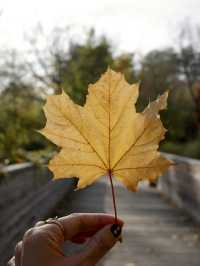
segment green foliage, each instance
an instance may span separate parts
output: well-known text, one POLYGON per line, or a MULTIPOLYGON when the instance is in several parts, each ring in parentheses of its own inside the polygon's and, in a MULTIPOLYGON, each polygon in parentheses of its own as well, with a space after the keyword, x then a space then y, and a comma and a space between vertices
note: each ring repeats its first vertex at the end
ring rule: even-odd
MULTIPOLYGON (((39 134, 35 130, 43 127, 44 123, 44 118, 42 110, 43 101, 39 92, 33 89, 33 82, 29 84, 20 80, 11 78, 11 82, 6 87, 0 97, 0 163, 14 163, 28 160, 36 163, 40 163, 46 161, 55 148, 49 143, 39 134)), ((62 50, 56 49, 56 53, 51 54, 50 60, 52 67, 52 71, 48 77, 35 76, 37 82, 42 80, 47 85, 49 76, 52 83, 48 85, 53 87, 56 93, 60 92, 62 88, 69 94, 74 101, 80 104, 84 104, 89 83, 94 83, 99 77, 110 66, 125 73, 128 79, 132 81, 133 79, 132 55, 123 55, 115 59, 112 53, 110 44, 106 38, 95 39, 94 31, 91 31, 85 43, 81 44, 71 42, 69 50, 66 56, 62 50)), ((38 64, 39 66, 42 61, 40 57, 38 64)), ((17 73, 16 68, 13 73, 17 73)), ((41 67, 44 67, 43 62, 41 67)))
POLYGON ((112 65, 112 68, 116 71, 120 72, 124 74, 126 79, 129 83, 134 83, 138 81, 137 73, 136 73, 133 62, 133 58, 134 58, 132 54, 129 54, 125 53, 115 58, 112 65))
POLYGON ((93 32, 91 32, 88 37, 87 41, 83 45, 71 42, 69 53, 67 59, 61 59, 60 56, 54 57, 55 72, 57 79, 60 79, 61 83, 60 85, 71 97, 74 101, 80 104, 84 104, 87 92, 88 84, 93 83, 98 79, 101 74, 105 72, 108 66, 112 65, 113 61, 110 44, 108 42, 105 38, 101 38, 97 43, 93 32))
POLYGON ((81 44, 76 43, 72 42, 70 44, 69 53, 65 57, 62 52, 58 51, 51 59, 53 63, 53 79, 55 82, 54 87, 56 87, 55 91, 59 93, 62 87, 71 97, 76 103, 83 105, 85 101, 87 93, 88 84, 94 83, 99 79, 100 75, 106 71, 109 66, 116 70, 123 72, 130 83, 136 80, 133 65, 133 56, 130 54, 124 54, 117 56, 119 57, 114 58, 112 51, 111 46, 107 39, 104 37, 97 39, 93 30, 91 30, 89 34, 85 43, 81 44))
MULTIPOLYGON (((31 70, 34 76, 30 77, 30 63, 27 71, 26 62, 18 64, 16 55, 12 62, 12 56, 9 60, 9 64, 5 64, 0 69, 1 79, 4 73, 6 81, 5 85, 1 85, 3 90, 0 93, 0 165, 4 163, 12 163, 24 161, 33 161, 36 163, 45 163, 55 148, 40 135, 35 130, 43 127, 45 122, 42 110, 43 100, 43 93, 48 94, 53 89, 55 93, 60 93, 62 88, 68 93, 75 102, 83 105, 85 100, 89 83, 94 83, 107 68, 109 66, 113 69, 124 73, 126 78, 130 82, 136 82, 140 81, 141 92, 139 102, 137 107, 140 112, 148 103, 166 90, 170 90, 168 109, 161 114, 166 128, 168 127, 167 138, 162 144, 161 149, 165 151, 182 155, 200 158, 200 111, 199 107, 200 91, 199 52, 190 46, 182 48, 182 50, 178 52, 171 48, 167 49, 151 51, 142 58, 140 62, 136 64, 134 54, 130 54, 124 53, 114 56, 111 44, 106 37, 96 38, 93 29, 88 35, 85 42, 81 43, 70 40, 68 50, 63 46, 47 48, 49 56, 39 57, 36 51, 34 64, 38 66, 31 70), (26 71, 29 77, 26 81, 23 78, 26 71), (43 70, 37 74, 35 70, 43 70), (198 91, 193 91, 196 87, 198 91)), ((54 46, 59 43, 59 37, 58 40, 52 40, 54 46)))
POLYGON ((162 94, 165 90, 169 90, 168 109, 162 114, 164 121, 165 126, 168 128, 168 139, 171 141, 186 141, 192 138, 197 137, 198 132, 197 125, 197 118, 195 112, 195 103, 191 95, 190 90, 184 80, 183 74, 180 70, 180 55, 176 53, 173 49, 168 49, 161 51, 153 51, 147 54, 142 61, 142 67, 139 76, 142 80, 141 85, 141 95, 140 104, 139 108, 143 108, 147 105, 149 101, 154 99, 158 94, 162 94))
POLYGON ((170 91, 168 103, 168 107, 167 111, 164 112, 163 116, 165 125, 168 130, 167 136, 169 141, 177 141, 184 142, 189 141, 195 138, 197 138, 198 134, 198 131, 196 125, 196 115, 194 111, 194 104, 191 98, 186 89, 182 88, 183 89, 179 89, 170 91))
POLYGON ((177 60, 177 56, 173 49, 167 49, 162 51, 156 50, 152 51, 145 56, 142 61, 142 66, 141 71, 139 76, 142 82, 141 86, 142 88, 142 97, 145 98, 150 97, 150 99, 155 99, 157 95, 163 93, 166 89, 171 89, 177 85, 177 78, 178 80, 177 73, 178 69, 177 60))
POLYGON ((195 139, 197 140, 186 142, 181 142, 183 143, 177 142, 173 142, 167 141, 163 142, 163 143, 161 146, 162 151, 175 154, 184 156, 194 158, 200 158, 200 143, 199 139, 195 139))
POLYGON ((0 160, 9 163, 27 160, 23 151, 26 150, 43 149, 46 145, 46 141, 34 130, 42 127, 44 120, 43 115, 41 110, 42 102, 40 98, 37 98, 33 90, 33 88, 25 86, 21 83, 19 87, 15 84, 10 84, 4 91, 1 95, 0 100, 0 114, 1 112, 0 121, 0 160))

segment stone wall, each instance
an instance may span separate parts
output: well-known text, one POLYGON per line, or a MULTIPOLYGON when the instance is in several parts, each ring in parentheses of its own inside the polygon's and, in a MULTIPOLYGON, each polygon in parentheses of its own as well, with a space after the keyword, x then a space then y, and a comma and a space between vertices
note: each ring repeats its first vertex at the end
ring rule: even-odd
POLYGON ((74 182, 72 179, 65 179, 56 181, 52 181, 51 174, 47 169, 48 168, 37 167, 30 163, 24 163, 26 164, 12 165, 4 168, 1 175, 0 194, 0 266, 6 265, 6 262, 13 253, 14 246, 22 237, 25 231, 36 223, 39 219, 45 219, 56 207, 56 206, 68 191, 72 189, 74 182))
POLYGON ((165 154, 168 158, 174 161, 176 165, 171 167, 169 171, 163 176, 159 180, 159 187, 164 194, 173 201, 176 205, 184 210, 189 214, 200 224, 200 160, 197 160, 179 156, 175 155, 165 154))

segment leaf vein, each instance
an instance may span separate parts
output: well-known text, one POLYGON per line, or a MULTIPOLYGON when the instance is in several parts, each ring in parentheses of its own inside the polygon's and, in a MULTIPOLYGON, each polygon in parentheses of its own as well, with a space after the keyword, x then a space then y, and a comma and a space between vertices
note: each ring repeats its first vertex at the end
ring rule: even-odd
POLYGON ((71 164, 65 163, 53 163, 54 166, 65 166, 63 165, 68 166, 83 166, 96 167, 101 169, 106 170, 106 169, 98 165, 94 164, 88 164, 74 163, 69 163, 71 164))
MULTIPOLYGON (((95 149, 93 146, 85 136, 79 129, 65 114, 65 113, 62 112, 54 101, 55 106, 57 107, 65 118, 67 120, 68 120, 71 124, 80 134, 85 140, 88 144, 89 145, 90 145, 92 149, 96 154, 99 158, 101 162, 102 162, 105 167, 106 167, 106 165, 104 161, 100 155, 95 149)), ((79 115, 81 119, 81 115, 79 109, 78 110, 77 105, 75 105, 76 108, 79 114, 79 115)))

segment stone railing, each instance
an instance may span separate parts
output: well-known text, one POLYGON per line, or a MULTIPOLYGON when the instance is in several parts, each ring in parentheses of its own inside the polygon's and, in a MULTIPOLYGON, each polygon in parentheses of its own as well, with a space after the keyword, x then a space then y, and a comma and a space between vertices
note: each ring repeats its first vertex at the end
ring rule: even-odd
POLYGON ((175 162, 174 166, 170 167, 169 171, 163 176, 159 180, 159 187, 164 194, 174 202, 177 206, 181 208, 189 214, 200 224, 200 160, 193 159, 169 154, 164 155, 175 162))
MULTIPOLYGON (((9 166, 1 170, 4 175, 0 184, 0 266, 6 265, 6 262, 13 252, 14 246, 22 237, 25 231, 33 225, 37 221, 41 219, 45 219, 56 207, 59 202, 73 187, 75 181, 71 179, 64 179, 55 182, 51 180, 51 173, 45 168, 37 167, 30 163, 27 163, 18 165, 9 166)), ((159 179, 159 189, 179 207, 185 210, 199 222, 200 222, 200 161, 174 155, 166 154, 165 155, 176 163, 166 174, 159 179)))
POLYGON ((13 249, 15 245, 22 237, 25 231, 36 223, 39 219, 45 219, 56 207, 56 206, 60 201, 73 186, 74 180, 70 179, 66 179, 55 181, 51 181, 51 175, 47 168, 37 167, 30 163, 24 163, 26 164, 12 165, 1 170, 0 199, 0 253, 0 266, 6 265, 6 262, 13 252, 13 249))

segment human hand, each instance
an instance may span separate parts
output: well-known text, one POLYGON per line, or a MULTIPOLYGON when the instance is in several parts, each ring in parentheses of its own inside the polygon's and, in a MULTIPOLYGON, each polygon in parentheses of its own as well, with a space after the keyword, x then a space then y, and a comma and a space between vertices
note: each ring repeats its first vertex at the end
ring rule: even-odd
POLYGON ((106 214, 89 214, 72 214, 68 216, 62 217, 56 220, 50 220, 46 222, 38 222, 35 227, 28 230, 25 234, 22 241, 17 244, 15 251, 15 256, 8 262, 8 266, 80 266, 94 266, 114 245, 119 240, 121 233, 121 227, 123 226, 123 222, 118 219, 118 226, 116 226, 114 217, 106 214), (75 243, 87 243, 83 252, 70 256, 65 256, 62 250, 62 246, 65 240, 69 240, 75 243))

